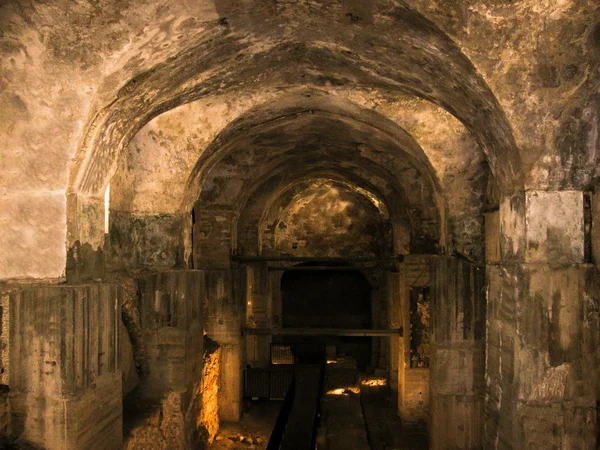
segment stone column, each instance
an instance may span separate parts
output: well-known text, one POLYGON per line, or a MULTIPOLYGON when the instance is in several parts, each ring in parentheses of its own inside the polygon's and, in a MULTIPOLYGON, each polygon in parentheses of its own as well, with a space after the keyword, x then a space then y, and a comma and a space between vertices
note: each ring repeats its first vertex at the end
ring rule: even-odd
POLYGON ((122 390, 120 353, 121 291, 116 285, 91 284, 76 286, 34 286, 15 291, 5 296, 4 307, 8 303, 8 314, 3 314, 2 322, 8 321, 9 337, 8 379, 11 399, 11 434, 33 444, 50 450, 103 449, 122 447, 122 390))
MULTIPOLYGON (((388 308, 388 322, 389 328, 399 328, 403 327, 401 310, 400 287, 400 270, 397 264, 394 272, 390 271, 387 276, 388 308)), ((404 361, 401 353, 403 337, 399 336, 391 336, 389 340, 388 365, 388 378, 390 387, 394 393, 398 393, 399 381, 399 372, 403 371, 403 363, 401 367, 400 363, 404 361)), ((403 336, 408 331, 403 328, 403 336)))
POLYGON ((484 354, 485 318, 485 283, 483 267, 453 258, 442 258, 432 259, 431 302, 431 376, 430 393, 431 409, 429 425, 431 445, 431 449, 482 449, 483 431, 484 354))
POLYGON ((203 349, 203 304, 206 294, 204 273, 200 271, 169 271, 148 275, 138 280, 140 294, 140 319, 143 335, 148 373, 141 394, 146 397, 160 399, 167 393, 185 393, 200 381, 202 371, 203 349))
MULTIPOLYGON (((244 326, 250 328, 270 328, 272 323, 272 307, 270 293, 270 282, 267 262, 253 262, 245 265, 246 274, 245 278, 246 282, 245 297, 246 313, 244 326)), ((270 361, 270 353, 271 335, 249 335, 245 337, 247 353, 247 362, 254 367, 265 367, 269 365, 270 361)))
POLYGON ((411 291, 420 289, 424 294, 429 290, 431 277, 431 266, 430 262, 431 256, 417 255, 406 255, 403 263, 400 264, 399 291, 399 320, 403 330, 403 337, 398 340, 398 398, 399 414, 406 426, 411 426, 425 424, 429 418, 430 410, 430 368, 426 367, 415 368, 411 367, 411 291))
POLYGON ((583 193, 574 191, 549 192, 529 191, 503 201, 498 212, 487 215, 488 277, 488 316, 486 381, 486 418, 485 431, 487 447, 503 449, 596 448, 595 424, 596 420, 596 377, 598 334, 598 306, 597 269, 584 260, 584 218, 583 193))
POLYGON ((221 382, 219 396, 219 413, 222 421, 239 421, 241 414, 241 403, 243 392, 244 343, 241 333, 242 319, 244 315, 245 288, 246 284, 245 275, 245 270, 206 270, 207 307, 206 328, 207 334, 221 346, 221 382))

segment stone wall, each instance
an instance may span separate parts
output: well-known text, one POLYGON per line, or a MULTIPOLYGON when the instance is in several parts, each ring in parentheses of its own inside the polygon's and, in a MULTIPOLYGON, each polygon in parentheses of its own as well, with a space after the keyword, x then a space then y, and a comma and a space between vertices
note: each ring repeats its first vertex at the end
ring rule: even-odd
POLYGON ((505 267, 488 267, 490 283, 488 302, 487 374, 488 384, 486 399, 486 428, 487 444, 493 448, 513 448, 519 442, 532 449, 559 448, 592 448, 596 438, 596 395, 597 381, 594 375, 598 362, 598 286, 598 274, 593 266, 554 267, 524 264, 505 267))
POLYGON ((181 216, 171 214, 137 215, 131 213, 116 211, 110 211, 110 229, 108 243, 106 250, 106 260, 108 268, 115 270, 149 267, 170 269, 181 262, 182 254, 181 244, 182 224, 181 216))
POLYGON ((495 219, 500 226, 493 226, 486 246, 497 249, 487 264, 488 296, 485 426, 486 444, 491 448, 508 449, 520 446, 533 449, 562 448, 596 448, 596 404, 597 396, 599 279, 597 267, 585 262, 597 249, 598 242, 592 238, 592 251, 586 251, 586 219, 583 193, 574 191, 546 192, 530 191, 503 201, 495 219))
POLYGON ((145 276, 138 280, 138 288, 140 292, 140 323, 143 334, 147 368, 147 374, 143 381, 143 396, 159 399, 164 392, 187 390, 200 379, 202 367, 203 327, 203 304, 205 296, 205 279, 202 271, 167 271, 145 276))

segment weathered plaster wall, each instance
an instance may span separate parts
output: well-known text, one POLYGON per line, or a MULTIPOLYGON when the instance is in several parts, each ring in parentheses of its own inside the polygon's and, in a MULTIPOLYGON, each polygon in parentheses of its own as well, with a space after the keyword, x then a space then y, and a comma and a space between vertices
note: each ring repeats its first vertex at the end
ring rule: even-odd
MULTIPOLYGON (((444 107, 463 123, 489 160, 504 189, 513 181, 518 187, 518 162, 510 134, 513 129, 528 176, 528 187, 580 187, 597 174, 597 102, 593 96, 598 82, 598 11, 594 0, 538 3, 524 0, 511 4, 482 2, 408 2, 433 22, 427 22, 413 10, 384 0, 356 15, 350 3, 252 5, 235 6, 225 2, 148 2, 110 3, 98 8, 86 3, 46 5, 12 1, 2 5, 3 108, 2 195, 3 226, 2 277, 58 277, 64 272, 65 201, 70 161, 82 147, 75 161, 71 186, 99 199, 115 168, 117 154, 149 119, 179 104, 203 97, 211 120, 205 127, 209 136, 199 138, 200 145, 229 119, 220 116, 236 117, 254 100, 267 100, 279 87, 311 84, 329 90, 371 86, 351 96, 393 116, 399 90, 426 98, 444 107), (493 91, 489 91, 460 50, 468 56, 493 91), (455 39, 455 46, 436 26, 455 39), (247 96, 239 95, 240 90, 254 93, 247 96), (28 210, 26 218, 14 220, 28 210), (510 127, 500 107, 506 111, 510 127)), ((478 228, 477 220, 471 216, 456 227, 478 228)), ((68 241, 81 240, 81 227, 68 241)), ((156 132, 157 141, 169 134, 156 132)), ((419 134, 418 126, 413 126, 409 132, 419 134)), ((181 160, 169 163, 180 168, 181 160)), ((426 135, 421 146, 428 148, 426 135)))
POLYGON ((58 277, 64 274, 66 253, 65 242, 67 207, 65 193, 68 184, 70 160, 74 157, 86 131, 86 125, 104 104, 112 99, 125 80, 176 54, 205 31, 199 22, 217 18, 216 11, 207 4, 160 4, 108 2, 101 7, 85 2, 47 4, 7 1, 0 6, 0 27, 3 31, 1 50, 1 63, 0 162, 1 171, 0 182, 0 222, 4 231, 1 241, 0 277, 58 277))
POLYGON ((275 246, 282 254, 295 256, 358 257, 374 257, 383 255, 390 250, 392 236, 386 236, 379 211, 370 200, 339 185, 327 183, 310 187, 301 193, 281 214, 275 228, 275 246))
MULTIPOLYGON (((61 197, 67 185, 68 163, 79 147, 83 148, 74 162, 71 180, 72 192, 100 198, 115 168, 116 157, 140 127, 153 117, 181 103, 218 93, 235 92, 242 87, 235 78, 243 79, 243 91, 264 92, 263 84, 269 84, 271 90, 282 85, 313 84, 318 86, 370 84, 388 89, 405 88, 442 104, 453 104, 453 112, 472 130, 477 126, 471 114, 475 98, 486 90, 480 79, 474 76, 456 48, 429 24, 414 16, 414 12, 386 3, 380 5, 371 21, 356 23, 349 20, 346 9, 337 4, 323 4, 317 11, 300 4, 294 6, 287 4, 271 8, 247 5, 240 9, 225 3, 170 4, 166 1, 143 9, 135 2, 123 8, 110 4, 100 10, 86 4, 65 6, 28 5, 13 2, 5 4, 7 38, 3 50, 9 64, 4 65, 11 108, 6 110, 9 155, 22 152, 32 166, 42 161, 37 156, 42 140, 25 137, 28 123, 36 123, 36 136, 53 135, 51 163, 43 168, 49 174, 39 178, 52 181, 27 188, 28 180, 32 179, 12 157, 6 159, 5 210, 15 210, 15 202, 32 201, 36 194, 47 203, 55 196, 55 208, 66 207, 61 197), (431 53, 426 58, 449 76, 435 77, 440 83, 436 88, 430 72, 409 58, 386 58, 391 54, 382 48, 407 45, 410 54, 432 45, 444 56, 461 62, 446 66, 431 53), (298 63, 287 64, 276 55, 289 55, 294 41, 300 42, 292 62, 318 66, 301 81, 298 63), (400 28, 388 24, 399 21, 415 32, 416 40, 381 38, 400 28), (378 29, 370 38, 382 41, 371 47, 378 54, 373 54, 354 36, 361 36, 364 24, 378 29), (341 30, 332 42, 329 28, 319 23, 323 17, 336 18, 331 24, 341 30), (442 85, 447 78, 466 84, 464 90, 442 85), (52 97, 36 93, 48 85, 57 86, 52 97), (363 61, 344 50, 350 47, 367 57, 363 61), (191 71, 183 67, 191 61, 203 61, 191 71), (457 92, 465 92, 465 105, 454 97, 457 92), (375 69, 372 61, 380 57, 386 62, 375 69), (248 57, 235 59, 242 48, 248 57), (334 66, 339 75, 326 73, 334 66), (186 47, 190 52, 174 57, 186 47), (303 17, 302 26, 292 17, 303 17), (280 22, 286 27, 272 26, 280 22), (399 66, 392 69, 391 61, 399 66), (393 84, 392 79, 404 81, 393 84)), ((497 124, 495 137, 476 132, 476 140, 493 153, 493 141, 510 146, 507 128, 488 93, 482 94, 490 108, 489 121, 497 124)), ((6 275, 57 276, 62 273, 61 254, 53 259, 32 258, 21 270, 6 275)), ((59 247, 64 238, 64 224, 48 216, 38 217, 27 226, 21 226, 11 236, 15 241, 25 237, 25 229, 38 236, 36 224, 47 219, 56 225, 44 239, 59 247)), ((84 241, 88 224, 70 225, 69 243, 84 241)), ((504 173, 518 170, 514 163, 497 169, 504 173)), ((40 255, 33 245, 27 247, 31 254, 40 255)))
POLYGON ((435 2, 412 0, 408 2, 437 24, 455 40, 484 77, 497 97, 511 124, 524 166, 527 187, 535 189, 582 187, 597 175, 598 157, 598 69, 600 62, 600 9, 594 0, 561 1, 547 0, 521 0, 513 2, 435 2))
MULTIPOLYGON (((437 229, 435 219, 425 226, 423 217, 415 217, 411 214, 406 197, 393 183, 388 184, 385 180, 373 177, 368 181, 344 171, 335 173, 331 168, 327 173, 322 170, 303 172, 303 176, 291 183, 289 177, 296 176, 295 172, 280 173, 272 177, 256 189, 254 194, 248 198, 236 224, 237 232, 237 253, 244 255, 261 254, 266 255, 276 253, 274 236, 280 215, 290 204, 312 185, 323 183, 332 183, 369 199, 376 208, 383 221, 385 235, 391 234, 393 243, 388 248, 398 254, 406 254, 410 252, 411 240, 425 240, 424 231, 437 229)), ((430 237, 430 244, 436 247, 435 230, 430 237)))
POLYGON ((145 267, 164 268, 171 268, 182 265, 182 235, 183 219, 180 215, 158 214, 140 216, 124 212, 110 212, 110 228, 106 250, 106 266, 108 270, 132 270, 145 267))

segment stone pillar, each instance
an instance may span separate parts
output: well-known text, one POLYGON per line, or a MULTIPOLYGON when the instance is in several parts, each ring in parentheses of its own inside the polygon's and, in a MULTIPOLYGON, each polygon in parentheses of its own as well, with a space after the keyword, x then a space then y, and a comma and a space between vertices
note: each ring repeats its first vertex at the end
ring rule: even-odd
POLYGON ((430 256, 416 255, 406 255, 404 262, 400 264, 399 290, 400 314, 399 320, 404 332, 403 337, 398 340, 398 399, 399 413, 405 425, 412 426, 425 424, 429 418, 430 408, 430 371, 429 367, 411 368, 411 293, 413 289, 420 290, 424 293, 429 289, 431 274, 430 256))
POLYGON ((203 348, 203 303, 205 296, 205 280, 203 271, 167 271, 146 276, 138 280, 140 294, 140 320, 143 336, 148 374, 145 379, 143 389, 139 391, 144 397, 159 399, 169 392, 186 392, 200 381, 202 370, 203 348))
POLYGON ((521 448, 535 449, 564 448, 596 449, 596 377, 598 334, 598 306, 597 268, 584 262, 584 226, 583 193, 574 191, 550 192, 529 191, 502 202, 500 210, 485 219, 496 221, 498 234, 487 235, 488 245, 499 250, 488 262, 488 314, 486 384, 486 423, 485 430, 487 447, 504 449, 521 448))
POLYGON ((206 328, 207 334, 221 346, 221 383, 219 395, 219 413, 222 421, 238 422, 241 415, 241 403, 243 392, 244 343, 241 333, 242 319, 244 315, 245 288, 246 284, 245 275, 245 270, 206 270, 207 307, 206 328))
MULTIPOLYGON (((388 273, 387 280, 388 285, 387 289, 388 295, 388 319, 389 328, 399 328, 403 327, 401 310, 400 287, 400 269, 396 267, 396 271, 392 271, 388 273)), ((388 365, 388 378, 390 387, 394 393, 398 393, 399 371, 404 369, 400 367, 400 361, 404 362, 401 353, 403 336, 391 336, 389 340, 388 365)), ((403 329, 403 335, 407 330, 403 329)))
MULTIPOLYGON (((272 323, 271 319, 272 315, 272 307, 270 293, 270 281, 269 277, 268 266, 266 262, 256 262, 245 265, 246 274, 245 278, 246 282, 245 297, 246 313, 244 326, 248 328, 270 328, 272 323)), ((265 367, 269 365, 270 361, 270 351, 271 335, 248 335, 245 339, 246 343, 247 357, 247 362, 253 367, 265 367)))
POLYGON ((431 379, 430 390, 431 412, 429 421, 431 449, 473 449, 482 448, 483 435, 484 351, 485 323, 485 273, 483 267, 453 258, 439 258, 432 260, 431 301, 431 379))
POLYGON ((122 448, 122 390, 120 354, 121 289, 114 285, 91 284, 76 286, 36 286, 14 291, 8 295, 8 315, 3 315, 2 321, 9 321, 9 382, 11 393, 11 434, 33 444, 51 450, 122 448))

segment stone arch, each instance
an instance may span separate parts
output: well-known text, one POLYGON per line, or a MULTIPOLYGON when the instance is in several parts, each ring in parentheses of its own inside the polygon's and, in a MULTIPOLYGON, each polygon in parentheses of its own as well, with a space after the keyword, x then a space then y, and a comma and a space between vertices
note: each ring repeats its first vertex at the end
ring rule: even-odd
POLYGON ((256 20, 239 20, 249 12, 232 11, 229 20, 239 26, 234 34, 216 22, 208 25, 203 37, 193 46, 133 78, 121 88, 114 99, 91 119, 79 151, 72 162, 68 193, 68 244, 71 248, 75 242, 89 243, 92 249, 101 248, 102 235, 96 222, 101 222, 100 200, 113 173, 118 155, 136 132, 152 118, 179 105, 207 96, 214 92, 235 92, 240 89, 276 89, 282 86, 308 85, 326 87, 337 84, 358 85, 375 85, 412 94, 442 106, 467 126, 487 156, 491 170, 499 180, 504 194, 520 189, 522 177, 519 159, 510 127, 498 102, 477 71, 452 40, 434 25, 414 10, 404 5, 389 5, 381 6, 378 14, 384 19, 372 24, 374 32, 368 47, 353 48, 351 35, 346 32, 347 23, 340 21, 331 26, 341 28, 334 41, 319 33, 318 16, 308 18, 305 30, 295 30, 288 36, 278 36, 278 27, 257 29, 258 17, 270 23, 277 23, 277 14, 268 8, 251 11, 256 20), (252 40, 245 39, 245 32, 256 32, 258 37, 269 37, 267 46, 254 46, 252 40), (297 78, 289 75, 291 69, 311 66, 310 71, 297 78), (251 75, 256 67, 261 72, 260 83, 251 75), (309 38, 304 34, 308 28, 316 33, 309 38), (247 80, 242 86, 238 80, 247 80))
MULTIPOLYGON (((395 201, 406 200, 405 208, 411 208, 419 217, 417 221, 423 224, 431 231, 423 231, 444 248, 446 240, 445 218, 447 209, 436 176, 424 152, 411 136, 394 123, 375 113, 358 108, 351 104, 343 109, 337 104, 327 103, 320 95, 315 99, 311 92, 303 98, 286 97, 281 101, 294 105, 282 110, 270 108, 266 105, 231 124, 214 140, 202 154, 190 176, 180 211, 191 210, 194 203, 196 221, 205 209, 207 217, 214 216, 212 209, 218 209, 222 221, 236 223, 249 198, 269 177, 277 184, 321 170, 325 168, 331 173, 340 172, 351 174, 359 186, 371 178, 379 179, 378 183, 397 194, 395 201)), ((210 229, 217 225, 200 218, 210 229)), ((237 232, 233 229, 223 233, 237 237, 237 232)), ((211 232, 207 230, 201 234, 206 237, 211 232)))

